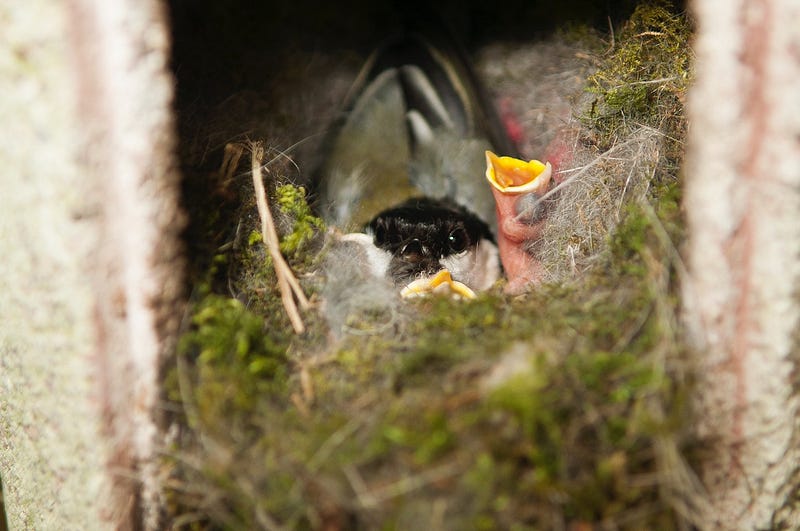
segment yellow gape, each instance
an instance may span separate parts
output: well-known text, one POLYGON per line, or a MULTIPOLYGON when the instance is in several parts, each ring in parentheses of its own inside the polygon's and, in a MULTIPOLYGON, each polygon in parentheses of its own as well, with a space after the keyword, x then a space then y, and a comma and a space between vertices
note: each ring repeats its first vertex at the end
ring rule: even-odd
POLYGON ((473 290, 464 284, 453 280, 449 270, 443 269, 432 277, 415 280, 406 286, 401 292, 401 297, 406 298, 420 297, 430 294, 450 294, 457 298, 474 299, 476 296, 473 290))
POLYGON ((543 163, 537 160, 526 161, 506 156, 499 157, 489 150, 485 151, 487 168, 486 173, 487 178, 494 188, 503 193, 512 194, 535 192, 547 187, 551 178, 552 168, 549 162, 543 163))

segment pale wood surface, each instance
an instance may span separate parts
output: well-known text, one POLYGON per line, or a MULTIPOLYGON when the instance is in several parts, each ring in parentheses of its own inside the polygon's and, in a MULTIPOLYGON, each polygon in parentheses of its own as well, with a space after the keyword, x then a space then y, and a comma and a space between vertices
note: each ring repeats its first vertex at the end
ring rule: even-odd
POLYGON ((800 58, 800 3, 793 0, 696 0, 693 5, 698 21, 696 83, 690 95, 690 131, 685 200, 689 234, 688 257, 691 278, 685 285, 685 304, 694 342, 698 349, 699 380, 696 399, 700 419, 699 434, 708 440, 706 461, 702 465, 702 478, 708 490, 712 510, 705 517, 708 529, 800 528, 800 510, 791 504, 792 491, 796 497, 800 454, 798 450, 797 341, 800 283, 800 58))
POLYGON ((11 529, 67 529, 130 528, 143 518, 152 525, 155 520, 149 511, 158 490, 153 461, 158 358, 177 319, 174 305, 180 292, 182 271, 176 237, 182 225, 178 210, 171 103, 173 83, 167 67, 168 43, 160 1, 32 0, 0 3, 0 92, 2 190, 0 194, 0 238, 3 248, 0 272, 0 470, 11 529))

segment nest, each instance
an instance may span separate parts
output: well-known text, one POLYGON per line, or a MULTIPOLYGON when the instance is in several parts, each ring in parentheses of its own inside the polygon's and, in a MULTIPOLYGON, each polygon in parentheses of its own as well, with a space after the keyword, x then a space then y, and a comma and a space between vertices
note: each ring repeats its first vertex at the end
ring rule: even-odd
POLYGON ((536 242, 534 251, 545 267, 546 279, 551 282, 563 281, 583 274, 603 256, 607 253, 609 238, 625 214, 629 203, 641 204, 645 201, 657 167, 661 159, 662 132, 646 127, 640 127, 601 154, 595 147, 585 145, 586 131, 577 130, 572 166, 561 170, 562 182, 544 198, 551 206, 541 240, 536 242))
MULTIPOLYGON (((558 173, 559 186, 548 195, 548 224, 532 250, 546 266, 549 281, 526 295, 510 298, 498 287, 465 304, 437 298, 401 304, 393 290, 360 278, 348 248, 330 246, 329 232, 310 220, 302 190, 321 131, 305 120, 290 119, 305 104, 333 120, 332 105, 314 103, 301 75, 290 98, 239 93, 211 111, 190 113, 184 121, 184 158, 194 224, 189 236, 209 243, 195 246, 197 286, 174 368, 166 373, 165 408, 175 411, 171 443, 165 450, 168 510, 173 526, 198 528, 437 529, 545 528, 554 529, 688 528, 704 501, 687 461, 689 414, 684 400, 690 381, 675 308, 678 261, 675 244, 682 237, 677 170, 681 157, 683 80, 639 85, 648 79, 677 78, 652 67, 651 61, 663 61, 646 32, 668 33, 688 56, 687 21, 662 7, 638 9, 613 46, 588 32, 561 33, 528 45, 491 45, 477 54, 478 70, 504 114, 518 117, 522 154, 537 159, 554 140, 569 141, 571 157, 558 173), (284 308, 274 245, 268 250, 251 167, 265 173, 266 197, 280 241, 295 243, 282 249, 310 306, 298 312, 305 331, 300 334, 284 308), (219 166, 225 143, 263 138, 263 159, 241 149, 241 163, 219 166), (646 105, 621 98, 613 91, 630 84, 647 87, 646 105), (630 63, 630 45, 642 51, 640 69, 621 73, 619 63, 630 63), (297 239, 301 224, 312 236, 297 239)), ((336 80, 325 99, 345 99, 346 84, 334 61, 316 59, 336 80)))

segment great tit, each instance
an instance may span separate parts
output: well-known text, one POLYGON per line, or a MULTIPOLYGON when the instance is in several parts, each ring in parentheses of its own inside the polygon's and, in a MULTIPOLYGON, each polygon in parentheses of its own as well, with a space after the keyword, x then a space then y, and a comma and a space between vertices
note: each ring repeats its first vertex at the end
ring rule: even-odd
POLYGON ((485 290, 499 278, 501 269, 496 240, 497 224, 493 194, 483 175, 487 149, 514 154, 515 150, 461 52, 448 42, 436 42, 419 34, 409 34, 388 44, 370 57, 357 82, 350 103, 326 139, 324 161, 316 172, 318 207, 327 223, 349 233, 341 239, 361 246, 366 268, 375 276, 387 278, 409 296, 442 289, 453 294, 470 297, 473 290, 485 290))

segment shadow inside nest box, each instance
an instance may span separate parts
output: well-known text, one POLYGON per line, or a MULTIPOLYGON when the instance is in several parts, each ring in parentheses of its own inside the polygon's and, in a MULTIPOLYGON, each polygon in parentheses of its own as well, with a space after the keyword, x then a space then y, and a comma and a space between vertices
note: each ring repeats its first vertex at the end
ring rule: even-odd
MULTIPOLYGON (((638 3, 632 0, 567 0, 557 3, 510 0, 500 2, 437 0, 430 2, 348 0, 332 4, 303 0, 289 2, 234 0, 227 2, 204 0, 172 0, 168 2, 173 42, 172 66, 176 79, 176 111, 179 141, 179 156, 184 176, 183 203, 192 220, 186 236, 191 262, 206 261, 221 242, 210 243, 209 233, 232 229, 221 220, 234 218, 237 205, 224 202, 236 194, 219 189, 209 176, 220 167, 226 143, 263 140, 277 151, 289 150, 293 160, 312 160, 318 154, 320 137, 341 106, 347 91, 369 53, 413 19, 442 24, 469 53, 491 43, 535 41, 573 23, 607 31, 609 22, 624 20, 638 3)), ((296 184, 308 184, 307 167, 289 167, 289 178, 296 184)))
MULTIPOLYGON (((172 24, 173 63, 178 79, 178 107, 186 99, 204 98, 223 99, 233 91, 247 89, 263 89, 268 79, 281 76, 280 65, 287 54, 299 50, 326 54, 344 51, 369 52, 409 20, 437 21, 446 25, 466 47, 475 47, 492 41, 536 39, 568 24, 585 24, 606 32, 609 25, 626 19, 639 2, 635 0, 565 0, 556 4, 541 1, 507 0, 498 2, 441 0, 422 2, 351 0, 333 3, 300 0, 289 2, 234 0, 223 2, 208 0, 170 0, 169 5, 172 24)), ((309 71, 309 83, 315 80, 309 71)))

